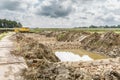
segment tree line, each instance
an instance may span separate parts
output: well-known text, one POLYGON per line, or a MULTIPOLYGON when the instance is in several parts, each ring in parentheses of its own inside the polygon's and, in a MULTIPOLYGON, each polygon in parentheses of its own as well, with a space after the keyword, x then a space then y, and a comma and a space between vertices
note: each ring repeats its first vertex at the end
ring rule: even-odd
POLYGON ((106 25, 104 26, 100 26, 90 25, 92 26, 89 26, 85 27, 87 26, 81 27, 74 27, 77 28, 120 28, 120 25, 114 25, 110 26, 106 25))
POLYGON ((0 28, 18 28, 22 27, 22 24, 19 22, 10 20, 4 19, 0 19, 0 28))
POLYGON ((101 26, 96 26, 92 25, 88 27, 91 28, 120 28, 120 25, 116 25, 108 26, 109 25, 101 26))

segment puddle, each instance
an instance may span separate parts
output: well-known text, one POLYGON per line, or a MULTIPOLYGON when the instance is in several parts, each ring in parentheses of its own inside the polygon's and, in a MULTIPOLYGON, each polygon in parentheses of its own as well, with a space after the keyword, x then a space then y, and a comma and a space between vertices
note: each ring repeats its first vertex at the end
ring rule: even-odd
POLYGON ((93 53, 85 50, 81 48, 82 49, 63 49, 59 50, 61 49, 55 50, 54 49, 54 53, 57 52, 72 52, 75 56, 75 54, 81 56, 81 57, 85 55, 89 55, 87 56, 91 58, 94 60, 104 59, 109 58, 103 55, 101 55, 97 53, 93 53))
POLYGON ((57 51, 56 53, 55 51, 55 54, 60 60, 64 62, 65 61, 73 61, 71 62, 78 61, 89 61, 94 60, 92 58, 87 55, 80 56, 80 55, 72 53, 73 52, 61 52, 57 51))

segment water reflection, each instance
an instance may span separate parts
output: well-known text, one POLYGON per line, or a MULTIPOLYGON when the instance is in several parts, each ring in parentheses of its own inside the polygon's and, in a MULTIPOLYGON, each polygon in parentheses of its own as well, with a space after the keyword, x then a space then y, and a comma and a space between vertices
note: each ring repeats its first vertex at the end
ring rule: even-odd
POLYGON ((55 52, 55 55, 62 61, 90 61, 94 59, 91 58, 87 55, 83 55, 82 57, 78 55, 71 52, 57 52, 59 51, 55 52))

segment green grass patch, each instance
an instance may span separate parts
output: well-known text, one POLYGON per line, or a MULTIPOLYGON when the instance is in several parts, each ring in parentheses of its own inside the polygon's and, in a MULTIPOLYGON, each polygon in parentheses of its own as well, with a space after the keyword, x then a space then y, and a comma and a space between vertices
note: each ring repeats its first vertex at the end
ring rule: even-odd
POLYGON ((44 31, 70 31, 79 32, 84 31, 92 33, 96 32, 101 33, 103 33, 109 31, 113 31, 117 33, 120 33, 120 28, 32 28, 31 31, 32 32, 38 33, 44 31))
POLYGON ((64 39, 65 35, 66 34, 61 34, 57 36, 57 40, 60 41, 63 39, 64 39))
POLYGON ((4 37, 5 37, 7 33, 5 32, 3 33, 1 33, 0 36, 0 40, 4 37))

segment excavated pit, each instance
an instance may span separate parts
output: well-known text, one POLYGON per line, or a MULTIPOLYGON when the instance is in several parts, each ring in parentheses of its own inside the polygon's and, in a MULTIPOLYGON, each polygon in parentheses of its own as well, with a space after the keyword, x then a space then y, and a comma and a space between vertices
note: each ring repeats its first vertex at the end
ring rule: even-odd
MULTIPOLYGON (((120 58, 114 58, 98 60, 94 61, 90 61, 84 62, 85 61, 71 62, 60 62, 60 61, 55 55, 52 50, 53 49, 48 46, 44 46, 46 45, 39 42, 35 39, 31 37, 29 37, 21 33, 13 35, 12 39, 17 43, 18 47, 14 52, 15 55, 23 56, 26 60, 27 66, 28 64, 28 69, 25 70, 23 76, 24 74, 25 80, 120 80, 120 58)), ((96 35, 91 37, 93 37, 91 42, 95 41, 99 41, 101 35, 96 33, 94 34, 96 35), (95 38, 97 37, 98 39, 95 38)), ((82 41, 82 45, 86 40, 86 46, 84 44, 83 46, 86 50, 85 46, 86 48, 88 41, 87 43, 87 38, 90 37, 91 35, 87 37, 82 41)), ((90 43, 91 45, 93 44, 91 43, 90 43)))

